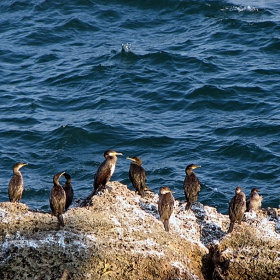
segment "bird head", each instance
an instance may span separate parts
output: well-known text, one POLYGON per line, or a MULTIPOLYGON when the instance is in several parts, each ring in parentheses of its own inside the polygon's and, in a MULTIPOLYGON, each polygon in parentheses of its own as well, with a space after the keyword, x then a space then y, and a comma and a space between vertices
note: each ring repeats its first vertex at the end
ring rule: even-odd
POLYGON ((58 181, 61 176, 66 172, 64 171, 65 172, 61 172, 54 175, 53 180, 54 184, 58 184, 59 186, 59 181, 58 181))
POLYGON ((71 182, 71 175, 67 173, 65 173, 63 174, 65 178, 67 181, 67 182, 71 182))
POLYGON ((169 193, 173 193, 172 192, 168 187, 164 186, 162 187, 161 187, 159 192, 161 196, 162 195, 169 193))
POLYGON ((14 167, 17 167, 18 169, 24 166, 28 165, 28 163, 19 162, 15 164, 14 167))
POLYGON ((106 150, 104 153, 104 157, 107 158, 107 157, 111 157, 119 155, 124 155, 121 153, 117 152, 113 150, 106 150))
POLYGON ((185 173, 190 174, 194 169, 198 168, 202 167, 201 166, 193 164, 191 164, 187 166, 185 170, 185 173))
POLYGON ((242 191, 242 189, 239 185, 238 187, 236 187, 235 193, 238 194, 242 191))
POLYGON ((28 163, 25 163, 19 162, 17 163, 13 166, 14 173, 16 171, 17 171, 24 166, 28 165, 28 163))
POLYGON ((142 162, 141 158, 136 156, 137 157, 127 157, 126 159, 130 160, 134 163, 135 163, 140 166, 142 163, 142 162))
POLYGON ((253 188, 251 191, 252 195, 254 193, 258 193, 260 191, 256 188, 253 188))

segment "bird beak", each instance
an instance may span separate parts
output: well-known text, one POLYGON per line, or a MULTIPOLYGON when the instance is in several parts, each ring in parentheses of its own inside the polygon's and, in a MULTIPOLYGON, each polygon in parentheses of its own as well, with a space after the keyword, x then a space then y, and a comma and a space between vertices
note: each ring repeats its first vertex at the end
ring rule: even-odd
POLYGON ((135 161, 133 158, 127 157, 125 158, 132 161, 135 161))
POLYGON ((195 165, 193 168, 194 169, 202 167, 199 165, 195 165))
POLYGON ((59 177, 60 177, 65 174, 65 171, 61 173, 59 177))
POLYGON ((122 153, 116 152, 115 155, 124 155, 122 153))

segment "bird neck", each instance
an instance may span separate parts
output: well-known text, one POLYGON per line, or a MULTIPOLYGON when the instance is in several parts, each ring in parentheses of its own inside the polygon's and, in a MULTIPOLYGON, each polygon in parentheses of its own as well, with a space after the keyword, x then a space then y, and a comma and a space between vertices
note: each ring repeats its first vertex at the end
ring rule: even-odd
POLYGON ((117 161, 117 157, 115 156, 109 156, 105 159, 111 161, 114 163, 118 162, 117 161))
POLYGON ((60 186, 60 184, 58 180, 53 180, 54 187, 55 186, 60 186))
POLYGON ((18 169, 14 169, 13 172, 15 175, 21 175, 21 173, 18 169))

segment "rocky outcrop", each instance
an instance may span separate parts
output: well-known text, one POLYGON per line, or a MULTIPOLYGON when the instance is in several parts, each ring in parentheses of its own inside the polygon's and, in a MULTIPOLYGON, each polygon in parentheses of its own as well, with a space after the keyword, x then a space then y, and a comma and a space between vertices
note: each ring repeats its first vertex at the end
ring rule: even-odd
POLYGON ((157 207, 158 194, 149 193, 143 199, 118 182, 110 182, 104 192, 92 197, 91 206, 83 207, 72 207, 64 215, 65 225, 64 229, 58 229, 57 219, 50 213, 43 213, 30 210, 26 205, 19 203, 0 203, 0 239, 1 243, 0 264, 0 279, 154 279, 279 279, 280 272, 280 248, 278 228, 278 209, 271 209, 269 215, 264 210, 257 213, 246 213, 246 220, 240 225, 236 225, 234 230, 231 234, 227 234, 229 223, 228 216, 217 213, 216 209, 197 203, 193 205, 193 211, 186 212, 184 203, 176 201, 175 208, 170 220, 170 233, 165 232, 163 225, 158 216, 157 207))

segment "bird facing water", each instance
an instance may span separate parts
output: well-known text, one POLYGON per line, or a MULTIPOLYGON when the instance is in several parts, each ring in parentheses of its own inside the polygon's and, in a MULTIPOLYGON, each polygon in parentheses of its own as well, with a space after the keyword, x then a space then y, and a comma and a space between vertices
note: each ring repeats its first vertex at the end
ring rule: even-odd
POLYGON ((8 192, 10 202, 19 202, 20 198, 21 199, 24 188, 24 184, 22 175, 20 171, 18 170, 24 166, 29 164, 27 163, 17 162, 13 167, 13 174, 14 174, 9 183, 8 192))
POLYGON ((251 194, 249 198, 247 199, 246 204, 246 211, 250 211, 255 210, 255 211, 259 209, 260 209, 263 198, 263 197, 258 194, 258 190, 259 191, 257 188, 253 188, 251 191, 251 194))
POLYGON ((97 193, 100 189, 104 188, 112 176, 115 170, 117 159, 117 155, 122 155, 122 153, 117 152, 113 150, 108 150, 104 152, 104 154, 105 160, 102 162, 94 176, 94 193, 97 193))
POLYGON ((73 199, 74 193, 71 182, 72 182, 71 174, 65 173, 63 174, 66 180, 65 184, 62 187, 65 192, 66 196, 66 200, 65 211, 68 209, 71 204, 73 199))
POLYGON ((201 189, 200 182, 193 171, 195 169, 201 167, 194 164, 191 164, 187 166, 185 170, 186 176, 184 182, 184 191, 187 202, 186 206, 186 210, 187 210, 191 209, 192 203, 196 201, 197 201, 200 189, 201 189))
POLYGON ((145 192, 144 192, 147 187, 146 186, 146 173, 145 169, 140 165, 142 165, 142 161, 141 158, 136 156, 136 157, 129 158, 131 157, 127 157, 127 159, 132 161, 130 165, 129 173, 129 177, 131 182, 137 193, 143 197, 145 196, 145 192))
POLYGON ((237 187, 235 191, 235 195, 232 199, 229 204, 229 212, 230 224, 229 228, 228 233, 231 233, 232 232, 234 227, 234 223, 237 222, 240 224, 241 224, 241 219, 242 221, 246 208, 246 197, 244 193, 243 194, 242 189, 241 187, 237 187))
POLYGON ((59 182, 59 178, 66 172, 62 172, 54 175, 53 179, 53 183, 54 185, 51 190, 50 197, 50 207, 53 213, 57 218, 61 227, 64 227, 63 213, 65 209, 66 201, 66 196, 65 192, 61 186, 59 182))
POLYGON ((171 191, 168 187, 162 187, 160 188, 158 206, 158 210, 160 217, 160 218, 164 225, 165 231, 167 231, 167 233, 170 229, 169 220, 172 213, 173 212, 174 204, 175 201, 171 191))

